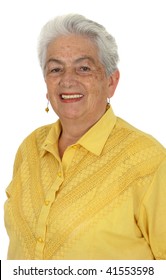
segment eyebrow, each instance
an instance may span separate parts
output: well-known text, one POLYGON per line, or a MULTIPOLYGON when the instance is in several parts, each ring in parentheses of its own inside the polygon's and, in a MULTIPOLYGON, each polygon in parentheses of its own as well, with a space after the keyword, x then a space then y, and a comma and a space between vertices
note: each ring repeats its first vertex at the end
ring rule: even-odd
MULTIPOLYGON (((95 64, 95 60, 90 56, 83 56, 81 57, 80 57, 74 61, 74 63, 78 63, 84 60, 89 60, 94 64, 95 64)), ((65 63, 61 60, 54 58, 50 58, 46 63, 44 68, 46 68, 46 67, 49 63, 53 62, 64 65, 65 63)))
POLYGON ((65 64, 60 60, 55 58, 51 58, 47 61, 46 62, 44 68, 45 69, 48 64, 52 62, 54 62, 60 64, 65 64))
POLYGON ((89 56, 83 56, 75 60, 76 63, 80 62, 84 60, 90 60, 94 65, 95 63, 95 61, 93 57, 89 56))

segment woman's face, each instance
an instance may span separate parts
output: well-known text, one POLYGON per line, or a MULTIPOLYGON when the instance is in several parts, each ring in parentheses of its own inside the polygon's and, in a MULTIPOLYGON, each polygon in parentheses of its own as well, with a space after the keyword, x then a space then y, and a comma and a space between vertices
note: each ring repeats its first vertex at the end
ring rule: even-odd
POLYGON ((113 94, 117 85, 119 76, 118 71, 110 77, 106 76, 104 67, 100 62, 98 56, 98 49, 90 39, 86 37, 72 34, 74 35, 62 36, 49 44, 47 51, 45 69, 45 80, 47 87, 47 96, 55 112, 59 117, 63 121, 71 119, 76 119, 81 121, 92 120, 93 123, 98 120, 105 112, 108 97, 109 99, 113 94))

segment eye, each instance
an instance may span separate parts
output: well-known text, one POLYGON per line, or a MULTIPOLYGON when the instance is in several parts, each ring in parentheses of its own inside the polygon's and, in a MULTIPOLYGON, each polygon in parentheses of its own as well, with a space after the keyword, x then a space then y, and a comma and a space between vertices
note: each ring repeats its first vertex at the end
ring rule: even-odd
POLYGON ((53 73, 58 73, 62 71, 63 70, 59 67, 58 67, 51 69, 50 72, 53 73))
POLYGON ((81 66, 80 69, 82 72, 89 72, 91 70, 90 67, 86 66, 81 66))

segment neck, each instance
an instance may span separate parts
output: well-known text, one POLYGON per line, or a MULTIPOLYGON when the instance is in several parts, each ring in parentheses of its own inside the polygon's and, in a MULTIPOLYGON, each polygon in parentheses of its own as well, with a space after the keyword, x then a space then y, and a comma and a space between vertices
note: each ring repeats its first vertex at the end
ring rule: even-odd
POLYGON ((66 119, 68 120, 61 119, 62 131, 59 140, 59 152, 61 159, 63 156, 63 154, 67 147, 74 144, 91 128, 102 116, 102 115, 98 117, 100 118, 95 119, 91 118, 85 121, 85 119, 81 121, 77 119, 66 119))

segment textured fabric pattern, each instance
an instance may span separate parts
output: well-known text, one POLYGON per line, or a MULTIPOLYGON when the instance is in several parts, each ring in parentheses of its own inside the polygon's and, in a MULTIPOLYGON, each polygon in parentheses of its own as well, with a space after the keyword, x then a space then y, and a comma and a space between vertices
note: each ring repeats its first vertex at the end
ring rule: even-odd
POLYGON ((60 122, 39 128, 24 140, 17 153, 14 166, 13 179, 6 191, 8 198, 5 204, 5 224, 10 240, 8 259, 57 259, 61 260, 68 259, 94 259, 166 259, 166 154, 165 150, 156 140, 133 127, 121 119, 114 116, 111 107, 100 120, 74 145, 67 148, 61 161, 59 157, 57 144, 61 129, 60 122))

